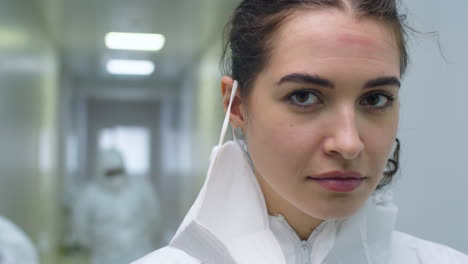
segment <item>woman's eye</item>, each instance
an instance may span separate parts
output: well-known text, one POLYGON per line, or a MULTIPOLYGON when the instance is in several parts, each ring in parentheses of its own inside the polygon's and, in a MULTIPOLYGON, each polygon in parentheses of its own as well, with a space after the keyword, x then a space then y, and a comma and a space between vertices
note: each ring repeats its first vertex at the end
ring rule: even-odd
POLYGON ((371 107, 381 109, 385 108, 391 105, 391 104, 394 100, 394 98, 390 95, 389 95, 382 93, 375 93, 368 95, 361 100, 361 105, 368 106, 366 107, 371 107))
POLYGON ((295 92, 289 96, 290 101, 294 104, 303 107, 307 107, 320 102, 320 100, 316 94, 314 92, 310 91, 299 91, 295 92))

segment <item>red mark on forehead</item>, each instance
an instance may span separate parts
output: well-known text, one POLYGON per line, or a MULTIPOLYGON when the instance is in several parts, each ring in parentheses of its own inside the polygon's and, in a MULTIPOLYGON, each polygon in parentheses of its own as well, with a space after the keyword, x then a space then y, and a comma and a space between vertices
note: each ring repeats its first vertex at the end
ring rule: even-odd
POLYGON ((354 36, 346 35, 341 35, 343 36, 339 36, 337 40, 341 43, 351 45, 370 46, 374 45, 376 43, 372 39, 363 37, 354 36))

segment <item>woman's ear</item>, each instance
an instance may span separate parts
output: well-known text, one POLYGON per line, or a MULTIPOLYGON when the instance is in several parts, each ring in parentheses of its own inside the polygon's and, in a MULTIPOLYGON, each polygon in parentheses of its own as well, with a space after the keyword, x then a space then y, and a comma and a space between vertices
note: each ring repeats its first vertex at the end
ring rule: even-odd
MULTIPOLYGON (((234 98, 231 106, 230 117, 230 123, 234 128, 239 127, 243 129, 245 125, 246 116, 245 115, 245 104, 241 98, 240 95, 239 89, 238 89, 234 98)), ((223 76, 221 80, 221 90, 223 101, 224 111, 226 112, 228 108, 233 87, 234 81, 233 79, 227 76, 223 76)))

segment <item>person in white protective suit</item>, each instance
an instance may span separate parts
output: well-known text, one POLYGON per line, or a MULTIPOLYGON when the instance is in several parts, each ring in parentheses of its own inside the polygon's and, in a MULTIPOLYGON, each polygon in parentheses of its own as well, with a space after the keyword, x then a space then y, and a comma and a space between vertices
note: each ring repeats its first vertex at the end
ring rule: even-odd
POLYGON ((73 226, 75 238, 80 245, 90 249, 93 264, 126 264, 138 257, 147 254, 156 248, 160 233, 160 212, 157 197, 149 182, 138 179, 130 178, 125 172, 123 160, 121 154, 115 150, 109 149, 100 152, 98 159, 98 170, 96 179, 84 189, 76 203, 73 211, 73 226))
POLYGON ((399 143, 396 137, 399 119, 399 91, 401 78, 406 68, 408 59, 403 22, 393 0, 244 0, 235 11, 230 23, 225 54, 229 54, 226 76, 222 78, 221 87, 226 115, 219 145, 214 149, 206 181, 199 195, 170 244, 134 262, 136 264, 339 264, 468 264, 468 256, 448 247, 411 236, 394 230, 398 210, 392 199, 390 184, 398 169, 399 143), (228 121, 230 121, 236 140, 223 143, 228 121))
POLYGON ((36 250, 34 246, 30 240, 23 231, 11 222, 4 218, 0 216, 0 264, 38 264, 38 258, 36 250))

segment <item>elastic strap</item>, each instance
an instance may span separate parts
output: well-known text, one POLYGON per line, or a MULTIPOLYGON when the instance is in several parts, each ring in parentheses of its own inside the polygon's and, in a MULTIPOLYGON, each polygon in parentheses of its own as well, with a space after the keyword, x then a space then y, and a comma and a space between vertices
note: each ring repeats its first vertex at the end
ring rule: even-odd
POLYGON ((231 107, 237 91, 238 86, 238 82, 236 81, 234 81, 231 93, 230 98, 229 104, 226 112, 222 128, 219 140, 218 146, 221 146, 224 142, 224 140, 229 124, 230 117, 231 107))

